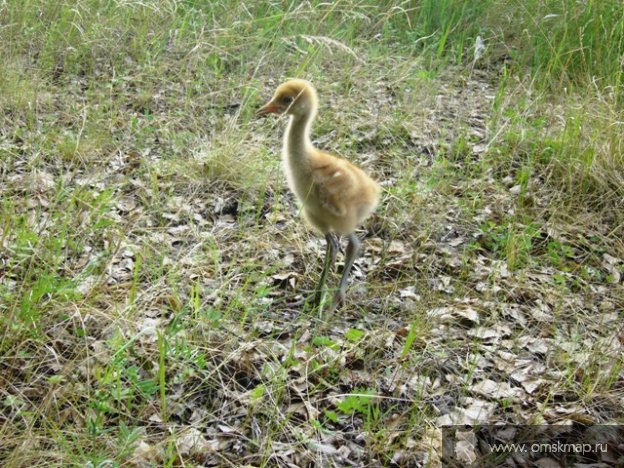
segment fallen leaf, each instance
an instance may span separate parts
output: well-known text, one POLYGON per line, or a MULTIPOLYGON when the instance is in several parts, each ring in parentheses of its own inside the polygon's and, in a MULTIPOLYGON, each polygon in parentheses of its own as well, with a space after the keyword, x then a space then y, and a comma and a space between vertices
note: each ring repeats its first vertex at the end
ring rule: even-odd
POLYGON ((470 387, 471 391, 487 398, 502 399, 520 397, 518 389, 512 388, 507 382, 496 382, 489 379, 485 379, 470 387))

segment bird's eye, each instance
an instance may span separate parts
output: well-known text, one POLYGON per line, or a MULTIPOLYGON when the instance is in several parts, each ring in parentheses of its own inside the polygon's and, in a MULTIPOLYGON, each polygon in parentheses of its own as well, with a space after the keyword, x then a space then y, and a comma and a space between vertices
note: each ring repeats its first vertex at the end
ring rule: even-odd
POLYGON ((291 104, 293 102, 293 98, 289 96, 286 96, 282 98, 282 102, 287 105, 291 104))

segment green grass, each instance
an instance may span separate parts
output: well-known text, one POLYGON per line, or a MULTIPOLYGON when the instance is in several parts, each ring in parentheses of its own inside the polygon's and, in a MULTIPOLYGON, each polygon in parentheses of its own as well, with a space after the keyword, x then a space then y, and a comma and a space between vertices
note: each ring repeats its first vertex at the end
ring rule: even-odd
POLYGON ((615 324, 622 316, 624 161, 621 57, 624 52, 624 6, 618 1, 340 1, 336 2, 56 1, 26 0, 0 4, 0 376, 0 463, 4 466, 215 466, 348 465, 385 466, 438 465, 440 422, 482 400, 495 406, 480 422, 622 422, 622 355, 615 324), (310 79, 318 88, 322 106, 312 134, 320 146, 364 165, 383 185, 383 202, 369 222, 364 256, 357 262, 345 309, 327 316, 301 303, 319 278, 324 244, 300 222, 298 209, 281 176, 279 156, 284 119, 257 119, 254 114, 281 80, 295 76, 310 79), (510 383, 519 396, 489 397, 473 390, 484 379, 510 383), (482 56, 474 56, 477 36, 486 44, 482 56))

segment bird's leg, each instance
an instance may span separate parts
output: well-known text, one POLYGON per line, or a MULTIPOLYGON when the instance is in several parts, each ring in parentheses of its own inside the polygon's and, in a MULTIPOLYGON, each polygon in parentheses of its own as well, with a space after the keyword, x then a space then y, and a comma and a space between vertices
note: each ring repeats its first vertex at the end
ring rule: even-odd
POLYGON ((339 246, 335 236, 331 232, 325 233, 326 245, 326 252, 323 269, 321 275, 319 282, 316 288, 315 297, 315 304, 318 305, 321 303, 323 292, 323 288, 328 274, 334 264, 339 246))
POLYGON ((345 264, 341 279, 339 284, 339 288, 335 295, 331 310, 336 309, 344 303, 346 292, 345 294, 348 276, 359 253, 361 247, 361 243, 358 237, 352 232, 348 237, 349 241, 346 250, 345 264))

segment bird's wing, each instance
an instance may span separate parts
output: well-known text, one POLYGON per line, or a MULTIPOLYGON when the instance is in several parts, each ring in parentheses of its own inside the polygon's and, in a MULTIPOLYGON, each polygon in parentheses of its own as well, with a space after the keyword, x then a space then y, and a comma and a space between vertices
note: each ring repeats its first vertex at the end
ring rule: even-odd
POLYGON ((331 213, 336 216, 341 217, 345 215, 347 211, 345 202, 349 197, 354 185, 353 176, 349 170, 349 168, 330 160, 328 164, 319 166, 312 171, 312 179, 313 189, 320 204, 331 213))

